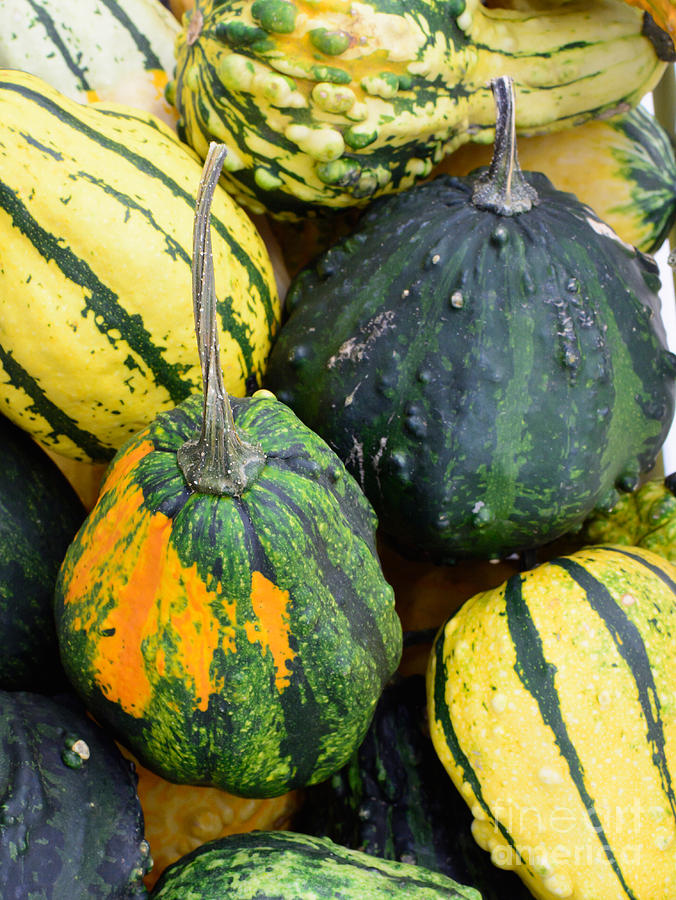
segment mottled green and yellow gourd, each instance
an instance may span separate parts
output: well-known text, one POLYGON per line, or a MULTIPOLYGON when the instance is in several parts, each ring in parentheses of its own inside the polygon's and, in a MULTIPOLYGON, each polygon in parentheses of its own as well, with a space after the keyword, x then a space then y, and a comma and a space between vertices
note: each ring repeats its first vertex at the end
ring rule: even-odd
POLYGON ((428 706, 431 735, 441 761, 472 811, 474 837, 499 867, 515 870, 538 900, 663 900, 676 894, 676 871, 673 860, 676 832, 676 706, 674 702, 676 663, 673 646, 676 629, 676 568, 656 554, 635 547, 607 546, 587 548, 509 578, 501 587, 477 594, 441 628, 429 659, 428 706))
POLYGON ((401 190, 429 173, 432 165, 466 140, 491 141, 494 121, 489 82, 496 75, 512 75, 520 101, 517 125, 522 132, 556 130, 622 106, 633 105, 656 84, 665 68, 649 39, 641 34, 642 14, 619 0, 528 5, 518 10, 487 8, 477 0, 432 0, 423 4, 400 0, 331 0, 198 0, 183 18, 184 27, 176 42, 176 79, 168 85, 168 95, 179 110, 178 133, 204 157, 210 139, 227 144, 226 181, 237 198, 254 210, 283 215, 306 212, 313 207, 345 207, 364 204, 377 195, 401 190))
POLYGON ((646 482, 635 492, 623 495, 611 511, 596 510, 584 523, 582 534, 587 543, 608 543, 639 546, 661 555, 676 566, 676 497, 674 493, 676 485, 673 475, 663 481, 655 480, 646 482))
MULTIPOLYGON (((149 113, 118 105, 91 107, 70 100, 35 76, 12 70, 0 70, 0 247, 0 405, 7 416, 55 452, 82 460, 105 461, 160 410, 171 408, 201 387, 201 374, 190 309, 192 232, 194 213, 194 186, 200 175, 201 163, 167 126, 149 113)), ((258 383, 282 312, 267 250, 252 222, 222 188, 214 197, 212 245, 220 293, 218 306, 226 388, 239 397, 258 383)))

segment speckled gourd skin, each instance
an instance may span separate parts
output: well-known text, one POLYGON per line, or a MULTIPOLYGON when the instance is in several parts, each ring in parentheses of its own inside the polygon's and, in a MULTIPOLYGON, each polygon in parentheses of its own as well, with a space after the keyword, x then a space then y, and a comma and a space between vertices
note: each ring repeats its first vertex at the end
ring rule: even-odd
POLYGON ((355 898, 364 900, 482 900, 477 890, 458 884, 448 877, 419 866, 385 860, 342 847, 326 838, 316 838, 289 832, 255 832, 251 834, 233 836, 205 844, 166 870, 152 895, 153 900, 212 900, 226 897, 230 900, 307 900, 312 897, 355 898))
POLYGON ((0 610, 0 690, 38 690, 49 692, 66 688, 67 682, 60 663, 52 609, 53 593, 57 574, 68 546, 85 517, 85 511, 74 490, 47 454, 24 432, 4 417, 0 416, 0 610))
POLYGON ((529 212, 508 216, 477 208, 470 202, 477 174, 463 178, 440 177, 397 196, 375 201, 353 233, 296 276, 287 298, 289 317, 280 331, 269 360, 265 383, 337 451, 373 503, 382 532, 409 555, 421 553, 441 563, 465 557, 490 558, 540 546, 579 526, 594 507, 614 504, 618 487, 635 488, 640 473, 651 469, 674 412, 674 357, 666 350, 658 296, 659 280, 654 262, 624 243, 571 195, 556 191, 542 174, 524 173, 541 200, 529 212))
POLYGON ((521 101, 517 125, 523 133, 564 128, 613 109, 635 105, 658 80, 665 68, 648 39, 641 34, 642 15, 619 0, 503 10, 486 8, 477 0, 372 0, 363 3, 352 0, 196 0, 176 44, 176 79, 168 85, 168 96, 178 106, 178 134, 204 158, 210 140, 223 142, 229 147, 224 176, 231 194, 254 211, 290 218, 320 209, 364 205, 376 196, 404 189, 429 173, 432 165, 468 139, 490 142, 494 123, 493 105, 488 83, 496 74, 513 76, 521 101))
POLYGON ((440 630, 430 657, 427 677, 430 730, 438 755, 473 813, 473 835, 498 866, 515 869, 538 900, 662 900, 676 892, 676 870, 673 865, 676 813, 673 772, 676 761, 676 658, 672 650, 676 625, 676 568, 659 556, 638 548, 604 546, 584 549, 568 557, 560 557, 509 580, 499 588, 477 594, 440 630))
POLYGON ((673 475, 663 481, 652 480, 645 483, 635 493, 623 495, 611 511, 598 511, 585 521, 582 536, 588 544, 610 543, 639 546, 661 555, 676 566, 676 497, 674 493, 676 482, 673 475))
POLYGON ((143 832, 143 817, 136 791, 136 777, 131 763, 123 758, 111 738, 98 727, 74 698, 66 695, 50 698, 33 693, 0 691, 0 795, 3 799, 0 814, 0 894, 4 900, 140 900, 147 895, 142 878, 151 865, 150 851, 143 832))
POLYGON ((371 508, 336 456, 279 401, 262 396, 231 400, 237 431, 243 441, 260 444, 266 455, 265 467, 239 498, 189 491, 176 459, 177 449, 200 429, 201 397, 194 397, 157 419, 119 452, 104 483, 99 500, 67 553, 56 589, 56 620, 64 668, 96 718, 106 723, 147 768, 177 783, 209 784, 243 796, 272 796, 327 777, 343 764, 365 734, 383 685, 396 668, 401 652, 401 626, 394 610, 393 592, 383 577, 374 544, 375 517, 371 508))

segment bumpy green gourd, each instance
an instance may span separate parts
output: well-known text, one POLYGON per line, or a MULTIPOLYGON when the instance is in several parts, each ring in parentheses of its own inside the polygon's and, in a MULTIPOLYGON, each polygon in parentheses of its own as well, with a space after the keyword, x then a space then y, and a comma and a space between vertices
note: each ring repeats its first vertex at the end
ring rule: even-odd
POLYGON ((148 842, 144 839, 143 815, 136 791, 136 776, 132 764, 122 756, 112 739, 89 717, 74 697, 63 694, 53 698, 31 693, 0 691, 0 896, 5 900, 141 900, 147 895, 142 879, 152 864, 148 842))
POLYGON ((286 216, 320 207, 361 206, 378 195, 403 189, 428 173, 435 162, 468 139, 490 142, 493 125, 493 108, 488 83, 494 75, 511 74, 521 99, 518 126, 524 132, 558 129, 629 104, 633 105, 656 84, 665 68, 648 38, 641 34, 642 14, 618 0, 596 0, 592 2, 519 4, 519 9, 488 8, 477 0, 365 0, 196 0, 176 43, 176 80, 168 86, 168 95, 179 109, 178 133, 203 157, 210 139, 224 142, 230 151, 226 163, 228 190, 252 209, 286 216))
POLYGON ((500 98, 494 165, 464 178, 441 177, 396 196, 375 201, 354 231, 297 276, 287 297, 289 316, 272 348, 265 383, 337 451, 374 505, 382 532, 408 554, 423 553, 440 562, 467 557, 497 557, 542 545, 575 528, 596 506, 612 507, 620 489, 636 488, 640 473, 651 469, 673 417, 675 357, 667 350, 660 316, 659 281, 656 263, 625 243, 571 195, 556 191, 543 175, 520 172, 515 160, 508 91, 500 98))
POLYGON ((582 536, 587 543, 599 544, 608 543, 640 546, 659 554, 676 565, 676 497, 673 492, 676 487, 674 475, 662 481, 647 481, 636 492, 622 496, 612 510, 595 512, 584 524, 582 536))

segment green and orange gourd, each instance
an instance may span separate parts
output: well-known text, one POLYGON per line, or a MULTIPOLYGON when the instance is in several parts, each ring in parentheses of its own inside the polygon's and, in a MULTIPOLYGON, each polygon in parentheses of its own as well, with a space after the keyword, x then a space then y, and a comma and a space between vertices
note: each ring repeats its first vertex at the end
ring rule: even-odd
POLYGON ((222 160, 223 147, 212 149, 205 170, 196 219, 194 261, 195 316, 204 376, 204 397, 195 396, 155 420, 122 448, 112 463, 96 505, 68 550, 56 587, 56 620, 64 669, 90 709, 146 767, 173 782, 213 785, 242 796, 273 796, 325 778, 344 763, 366 732, 383 685, 397 667, 401 650, 401 627, 375 549, 375 513, 331 449, 268 392, 227 400, 218 361, 208 210, 222 160))

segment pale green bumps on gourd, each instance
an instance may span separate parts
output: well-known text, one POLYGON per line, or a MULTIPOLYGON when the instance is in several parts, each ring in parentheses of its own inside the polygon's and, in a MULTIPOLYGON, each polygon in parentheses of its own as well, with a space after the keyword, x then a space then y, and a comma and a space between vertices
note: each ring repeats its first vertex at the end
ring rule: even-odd
POLYGON ((583 527, 583 535, 586 543, 599 544, 610 543, 641 547, 657 553, 676 565, 676 497, 672 491, 676 486, 674 475, 662 481, 648 481, 635 492, 623 495, 611 511, 597 511, 586 520, 583 527))

